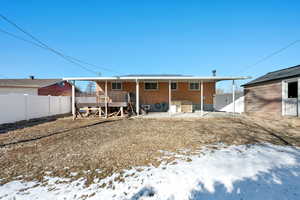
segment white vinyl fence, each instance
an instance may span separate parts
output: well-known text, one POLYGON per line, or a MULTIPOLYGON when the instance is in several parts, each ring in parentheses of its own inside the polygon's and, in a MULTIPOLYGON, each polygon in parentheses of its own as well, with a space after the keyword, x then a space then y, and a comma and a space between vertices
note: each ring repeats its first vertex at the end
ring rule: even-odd
POLYGON ((71 113, 71 97, 67 96, 38 96, 34 95, 12 94, 7 95, 0 95, 0 124, 7 123, 11 123, 23 120, 27 120, 37 118, 49 116, 60 114, 71 113))
MULTIPOLYGON (((214 98, 214 108, 216 111, 229 112, 233 112, 233 105, 232 94, 230 93, 226 93, 228 94, 216 94, 214 98)), ((235 112, 239 113, 243 113, 244 111, 244 99, 243 92, 237 92, 235 95, 235 112)))

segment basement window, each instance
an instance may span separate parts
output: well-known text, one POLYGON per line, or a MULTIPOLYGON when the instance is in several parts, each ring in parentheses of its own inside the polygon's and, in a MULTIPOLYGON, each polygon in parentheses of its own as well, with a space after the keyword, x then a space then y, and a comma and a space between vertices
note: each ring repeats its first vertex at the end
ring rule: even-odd
POLYGON ((122 90, 122 83, 120 82, 112 82, 112 86, 111 84, 112 88, 112 90, 122 90))
POLYGON ((158 88, 158 83, 156 82, 145 82, 144 87, 145 85, 145 90, 157 90, 158 88))
POLYGON ((200 90, 200 86, 199 82, 190 82, 189 85, 189 89, 192 90, 200 90))
POLYGON ((298 82, 289 82, 288 85, 288 98, 298 98, 298 82))

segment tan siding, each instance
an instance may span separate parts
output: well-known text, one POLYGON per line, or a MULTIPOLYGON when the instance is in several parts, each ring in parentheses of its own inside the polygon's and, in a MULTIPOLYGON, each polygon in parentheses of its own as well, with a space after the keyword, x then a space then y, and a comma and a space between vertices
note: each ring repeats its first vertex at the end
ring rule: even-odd
POLYGON ((272 114, 281 115, 282 105, 282 86, 281 81, 277 81, 275 82, 265 83, 263 84, 252 86, 245 87, 245 112, 247 113, 268 114, 268 113, 272 114))
MULTIPOLYGON (((168 83, 163 82, 159 83, 158 90, 151 91, 149 90, 145 90, 144 88, 144 84, 145 83, 141 82, 139 83, 140 89, 140 103, 143 104, 153 104, 163 102, 168 102, 168 83)), ((196 104, 200 104, 200 90, 194 91, 189 90, 188 85, 188 83, 181 83, 177 82, 178 86, 177 90, 172 90, 172 100, 187 100, 191 101, 196 104)), ((214 82, 210 82, 208 83, 204 83, 203 88, 204 86, 204 94, 205 98, 204 100, 204 104, 213 104, 213 96, 215 93, 215 84, 214 82)), ((135 93, 136 87, 136 83, 132 82, 123 82, 123 90, 126 91, 130 92, 135 93)), ((97 82, 97 91, 104 91, 105 86, 105 82, 97 82)), ((112 90, 111 89, 111 84, 112 83, 108 82, 108 91, 112 90)))

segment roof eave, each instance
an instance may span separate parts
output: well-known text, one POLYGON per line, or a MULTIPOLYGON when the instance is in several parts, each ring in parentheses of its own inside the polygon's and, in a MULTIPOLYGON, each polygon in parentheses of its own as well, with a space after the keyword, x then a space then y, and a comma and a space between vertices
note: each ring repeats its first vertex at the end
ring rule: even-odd
POLYGON ((143 80, 204 80, 202 81, 209 80, 217 81, 228 80, 243 80, 252 78, 247 76, 235 77, 207 77, 191 76, 183 77, 185 76, 175 77, 132 77, 121 77, 115 76, 117 77, 71 77, 63 78, 63 80, 70 81, 85 81, 110 80, 122 80, 126 81, 143 80))

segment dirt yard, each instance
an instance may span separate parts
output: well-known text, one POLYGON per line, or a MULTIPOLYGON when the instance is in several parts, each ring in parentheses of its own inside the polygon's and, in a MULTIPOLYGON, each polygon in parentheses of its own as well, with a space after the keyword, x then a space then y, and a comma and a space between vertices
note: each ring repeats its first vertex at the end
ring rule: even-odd
POLYGON ((0 127, 0 180, 2 184, 14 179, 42 180, 45 175, 76 178, 85 177, 87 180, 86 184, 90 184, 95 177, 103 178, 112 174, 135 166, 152 165, 156 166, 160 163, 158 159, 161 154, 160 150, 175 152, 185 149, 197 150, 205 145, 219 143, 239 145, 266 142, 275 144, 300 146, 300 119, 272 119, 248 117, 193 119, 142 119, 138 118, 132 119, 80 119, 73 121, 68 117, 42 123, 36 122, 24 125, 4 126, 0 127), (78 172, 76 176, 71 176, 72 172, 78 172))

